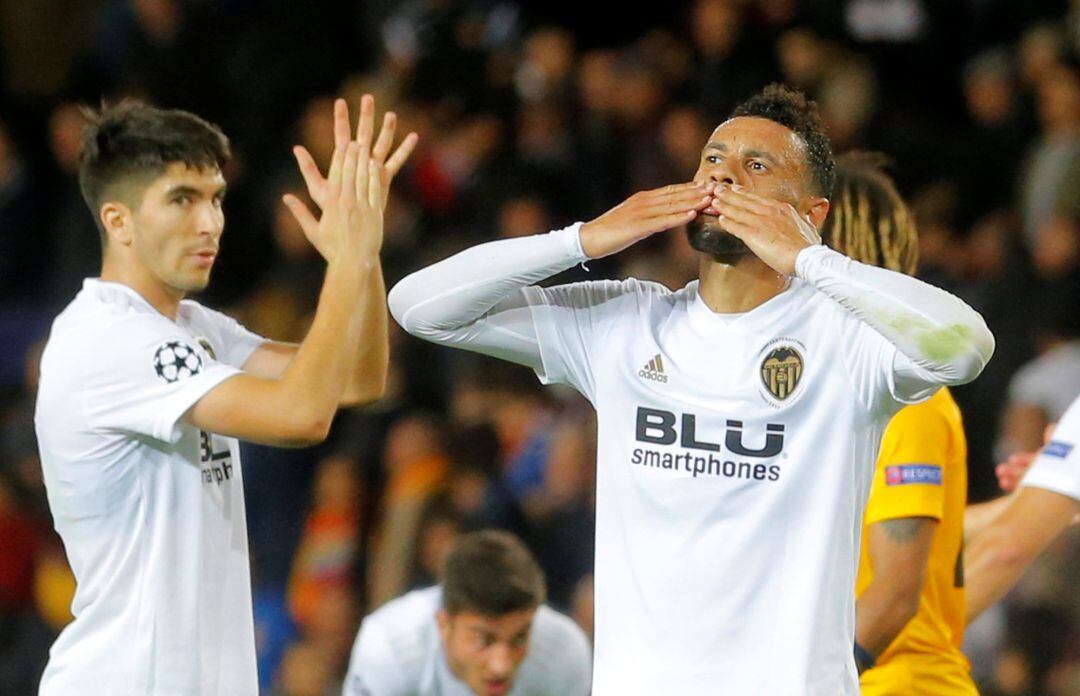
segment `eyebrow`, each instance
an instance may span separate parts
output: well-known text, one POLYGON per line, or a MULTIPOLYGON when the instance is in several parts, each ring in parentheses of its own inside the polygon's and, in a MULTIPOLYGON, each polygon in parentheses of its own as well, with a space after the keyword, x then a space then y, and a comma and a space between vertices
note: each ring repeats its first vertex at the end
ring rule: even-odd
MULTIPOLYGON (((780 166, 779 160, 767 152, 760 150, 748 150, 745 154, 749 157, 763 159, 776 166, 780 166)), ((715 141, 711 141, 706 145, 705 150, 717 150, 721 152, 728 152, 728 147, 723 143, 715 141)))
MULTIPOLYGON (((202 197, 204 191, 199 188, 185 184, 180 184, 166 189, 165 196, 173 196, 181 194, 185 195, 202 197)), ((224 197, 228 186, 224 184, 213 190, 212 196, 219 197, 224 197)))

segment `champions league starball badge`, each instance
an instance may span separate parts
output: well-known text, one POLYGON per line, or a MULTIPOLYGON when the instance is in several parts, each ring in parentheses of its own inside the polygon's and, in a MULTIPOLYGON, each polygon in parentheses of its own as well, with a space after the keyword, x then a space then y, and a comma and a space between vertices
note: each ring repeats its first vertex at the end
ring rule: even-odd
POLYGON ((183 378, 194 376, 200 372, 202 365, 202 359, 193 347, 181 341, 170 341, 158 347, 153 359, 154 370, 159 377, 168 383, 173 383, 183 378))

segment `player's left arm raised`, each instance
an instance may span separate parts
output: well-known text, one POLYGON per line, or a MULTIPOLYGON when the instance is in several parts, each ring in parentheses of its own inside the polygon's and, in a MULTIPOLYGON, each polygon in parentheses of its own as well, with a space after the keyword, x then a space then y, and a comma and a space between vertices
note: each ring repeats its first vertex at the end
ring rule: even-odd
MULTIPOLYGON (((341 405, 345 406, 366 404, 380 398, 384 391, 388 367, 388 320, 385 283, 380 269, 369 275, 368 286, 355 310, 349 331, 350 339, 359 343, 358 357, 350 379, 343 395, 341 405)), ((387 203, 390 184, 414 150, 418 139, 416 133, 409 133, 391 156, 397 124, 397 115, 389 111, 385 116, 378 138, 370 150, 370 158, 378 164, 382 179, 383 211, 387 203)), ((264 343, 253 353, 244 366, 245 370, 261 377, 276 378, 282 374, 297 351, 298 344, 269 341, 264 343)), ((311 199, 321 208, 327 199, 328 184, 308 150, 299 144, 293 150, 311 199)), ((355 140, 368 147, 373 136, 374 101, 366 94, 361 101, 361 113, 355 140)), ((350 139, 348 114, 343 119, 335 118, 335 144, 347 143, 350 139)), ((287 195, 284 202, 299 216, 304 216, 306 210, 295 196, 287 195)), ((312 240, 318 250, 317 240, 312 240)))
POLYGON ((856 315, 892 343, 907 360, 893 365, 898 396, 923 397, 928 386, 968 383, 979 375, 994 352, 995 340, 982 317, 959 298, 915 278, 857 262, 822 245, 815 225, 824 222, 799 215, 791 204, 758 196, 737 186, 718 188, 711 207, 722 216, 723 228, 743 240, 755 255, 779 273, 800 277, 856 315))

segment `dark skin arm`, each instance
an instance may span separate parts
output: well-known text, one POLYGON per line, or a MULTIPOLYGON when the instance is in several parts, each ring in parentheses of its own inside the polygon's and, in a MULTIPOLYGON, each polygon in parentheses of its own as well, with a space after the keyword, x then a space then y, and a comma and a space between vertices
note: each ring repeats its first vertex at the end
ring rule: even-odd
POLYGON ((881 655, 918 611, 921 590, 925 579, 925 571, 938 521, 928 517, 910 517, 882 521, 869 526, 865 542, 874 573, 872 582, 856 600, 856 641, 874 656, 881 655))

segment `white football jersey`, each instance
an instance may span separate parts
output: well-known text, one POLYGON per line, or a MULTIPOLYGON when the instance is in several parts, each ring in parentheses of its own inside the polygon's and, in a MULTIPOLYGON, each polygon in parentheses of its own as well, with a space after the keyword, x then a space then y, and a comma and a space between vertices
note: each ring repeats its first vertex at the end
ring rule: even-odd
POLYGON ((41 685, 41 696, 101 695, 120 696, 241 696, 258 693, 245 512, 237 440, 207 433, 179 420, 210 389, 234 375, 263 340, 227 317, 188 300, 181 303, 176 322, 160 314, 130 287, 88 278, 82 290, 55 321, 43 355, 35 421, 50 508, 77 582, 72 608, 75 618, 54 643, 41 685))
POLYGON ((656 284, 629 280, 525 288, 542 357, 541 380, 573 385, 596 406, 598 421, 594 693, 608 695, 854 696, 860 692, 853 660, 854 588, 863 511, 883 427, 900 405, 892 379, 897 349, 870 326, 802 280, 793 277, 787 290, 747 313, 726 316, 712 312, 697 293, 697 280, 676 293, 656 284))
POLYGON ((1051 439, 1040 451, 1036 459, 1022 480, 1022 485, 1045 489, 1067 496, 1080 502, 1080 452, 1076 449, 1080 441, 1080 398, 1076 398, 1067 409, 1056 426, 1051 439))
MULTIPOLYGON (((446 662, 445 653, 436 622, 436 613, 441 608, 442 589, 438 586, 410 592, 384 605, 364 619, 354 646, 343 696, 472 696, 472 691, 452 673, 446 662)), ((583 631, 569 618, 545 606, 540 606, 535 615, 530 636, 529 650, 516 675, 509 696, 585 696, 590 693, 591 647, 583 631)))

